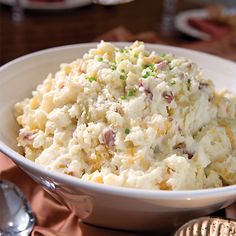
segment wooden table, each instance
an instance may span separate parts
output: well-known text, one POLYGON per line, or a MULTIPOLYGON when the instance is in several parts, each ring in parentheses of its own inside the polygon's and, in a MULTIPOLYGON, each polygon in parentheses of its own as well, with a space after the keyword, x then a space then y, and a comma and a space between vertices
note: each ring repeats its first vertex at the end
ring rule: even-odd
MULTIPOLYGON (((119 5, 112 7, 107 7, 93 4, 85 7, 77 8, 72 10, 50 11, 25 10, 25 19, 21 22, 14 22, 11 18, 11 8, 8 6, 0 5, 0 65, 25 54, 39 50, 56 46, 92 41, 98 36, 118 26, 122 25, 134 33, 137 33, 145 31, 152 31, 159 32, 162 8, 162 0, 150 0, 146 1, 142 0, 136 0, 128 4, 119 5)), ((192 7, 192 4, 186 4, 182 1, 178 8, 183 9, 192 7)))

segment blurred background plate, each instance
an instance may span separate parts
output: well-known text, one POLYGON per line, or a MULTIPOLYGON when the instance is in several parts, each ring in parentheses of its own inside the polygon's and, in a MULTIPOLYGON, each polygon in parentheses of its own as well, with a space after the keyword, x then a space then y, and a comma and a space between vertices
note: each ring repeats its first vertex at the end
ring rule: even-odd
POLYGON ((190 10, 182 12, 179 13, 175 18, 175 23, 176 29, 180 31, 181 32, 194 37, 197 38, 204 40, 209 40, 211 36, 191 26, 188 22, 189 19, 192 18, 198 18, 205 19, 208 17, 208 13, 207 10, 201 9, 193 9, 195 10, 190 10))
MULTIPOLYGON (((209 14, 207 10, 205 9, 192 9, 194 10, 189 10, 181 12, 175 16, 175 26, 177 30, 190 36, 203 40, 210 40, 211 38, 212 37, 208 34, 194 27, 189 24, 189 19, 194 19, 192 18, 199 19, 205 19, 209 18, 209 14)), ((232 9, 227 8, 224 10, 224 14, 235 14, 236 12, 236 8, 230 8, 232 9)))
MULTIPOLYGON (((27 9, 46 10, 56 10, 69 9, 83 6, 91 4, 93 2, 90 0, 60 0, 52 2, 43 1, 39 1, 33 0, 35 1, 25 0, 21 0, 22 7, 27 9)), ((15 2, 15 0, 0 0, 0 4, 1 3, 8 5, 13 5, 15 2)))

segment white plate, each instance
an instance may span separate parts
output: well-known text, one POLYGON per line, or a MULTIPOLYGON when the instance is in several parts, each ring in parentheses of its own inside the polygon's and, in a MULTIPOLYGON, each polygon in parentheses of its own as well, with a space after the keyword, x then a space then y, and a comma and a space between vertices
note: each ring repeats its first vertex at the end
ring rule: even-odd
MULTIPOLYGON (((20 0, 23 8, 29 9, 42 10, 58 10, 69 9, 77 7, 79 7, 91 4, 92 1, 90 0, 65 0, 62 2, 34 2, 27 0, 20 0)), ((12 6, 15 2, 15 0, 0 0, 0 4, 1 3, 12 6)))
MULTIPOLYGON (((209 17, 208 11, 204 9, 193 9, 195 10, 190 10, 182 12, 179 13, 175 18, 175 25, 176 27, 179 31, 196 38, 204 40, 210 40, 211 38, 211 36, 210 35, 199 30, 191 26, 188 22, 189 18, 192 18, 205 19, 209 17)), ((230 9, 225 9, 224 14, 234 14, 236 13, 236 9, 234 8, 230 9)))

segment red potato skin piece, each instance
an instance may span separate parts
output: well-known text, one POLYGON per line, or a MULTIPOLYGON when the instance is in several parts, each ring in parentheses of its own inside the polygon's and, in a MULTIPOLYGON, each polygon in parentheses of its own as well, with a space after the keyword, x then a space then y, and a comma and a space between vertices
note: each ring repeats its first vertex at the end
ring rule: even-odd
POLYGON ((115 133, 110 129, 106 131, 103 133, 103 142, 105 145, 106 146, 109 148, 113 147, 115 143, 115 133))

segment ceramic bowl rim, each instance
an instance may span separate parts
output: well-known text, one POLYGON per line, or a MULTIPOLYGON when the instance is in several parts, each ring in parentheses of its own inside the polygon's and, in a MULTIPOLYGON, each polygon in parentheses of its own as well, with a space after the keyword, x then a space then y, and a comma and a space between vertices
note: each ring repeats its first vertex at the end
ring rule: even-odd
MULTIPOLYGON (((31 161, 25 158, 21 155, 9 147, 0 140, 0 151, 7 155, 15 162, 17 162, 17 165, 25 167, 33 172, 38 172, 44 177, 48 177, 65 184, 76 187, 81 187, 87 189, 93 189, 94 191, 106 194, 110 194, 118 196, 122 196, 135 198, 156 199, 161 199, 178 201, 179 200, 190 200, 188 201, 215 197, 220 197, 229 195, 236 194, 236 185, 227 186, 215 188, 194 190, 180 190, 176 191, 160 190, 154 190, 133 188, 114 186, 96 183, 84 180, 71 176, 67 175, 54 171, 50 171, 45 169, 31 161)), ((74 44, 50 48, 42 50, 25 55, 15 59, 5 64, 0 67, 0 74, 3 70, 7 69, 13 65, 19 63, 32 57, 38 56, 42 54, 54 52, 60 50, 60 51, 75 48, 92 47, 96 46, 98 42, 88 43, 74 44)), ((219 60, 223 63, 231 64, 232 66, 236 66, 235 62, 225 59, 220 58, 216 56, 201 52, 195 51, 195 50, 157 44, 145 43, 147 47, 160 48, 164 50, 170 50, 172 49, 179 52, 194 53, 198 55, 203 57, 207 57, 212 60, 219 60)), ((111 42, 118 46, 123 46, 132 43, 130 42, 111 42)))

